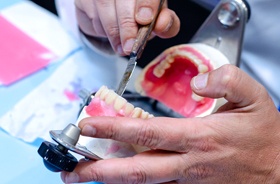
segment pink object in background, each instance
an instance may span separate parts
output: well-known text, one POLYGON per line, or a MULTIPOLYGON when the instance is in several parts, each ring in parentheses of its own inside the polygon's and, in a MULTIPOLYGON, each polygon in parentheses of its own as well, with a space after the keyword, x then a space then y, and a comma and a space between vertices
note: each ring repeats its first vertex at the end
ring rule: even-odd
POLYGON ((0 32, 0 83, 4 85, 9 85, 37 71, 47 66, 50 62, 52 60, 56 58, 56 55, 51 51, 35 40, 33 39, 2 16, 0 16, 0 23, 1 27, 0 32))

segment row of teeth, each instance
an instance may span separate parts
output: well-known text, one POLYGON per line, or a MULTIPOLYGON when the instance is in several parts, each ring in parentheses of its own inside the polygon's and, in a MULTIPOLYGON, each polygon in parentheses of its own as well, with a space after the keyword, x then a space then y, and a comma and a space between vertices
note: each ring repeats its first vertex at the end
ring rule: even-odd
POLYGON ((171 67, 171 65, 174 61, 174 57, 178 56, 179 55, 182 57, 184 57, 190 60, 197 66, 199 74, 200 73, 204 73, 208 71, 209 69, 207 65, 203 64, 202 60, 201 60, 196 56, 190 52, 182 51, 183 50, 178 50, 178 47, 177 49, 166 57, 164 61, 163 61, 158 65, 155 68, 153 72, 154 75, 159 78, 163 76, 165 72, 165 70, 171 67))
POLYGON ((127 100, 122 97, 118 95, 112 90, 109 89, 105 86, 103 86, 96 92, 95 97, 98 97, 107 104, 110 105, 118 112, 125 115, 127 117, 137 118, 146 119, 154 117, 152 114, 150 114, 142 109, 138 107, 134 107, 131 103, 127 102, 127 100))
MULTIPOLYGON (((199 74, 207 72, 209 69, 207 65, 203 64, 203 61, 201 60, 195 55, 190 52, 183 51, 176 48, 176 50, 175 50, 165 58, 165 60, 160 63, 160 64, 156 66, 153 72, 154 75, 159 78, 163 76, 165 72, 165 70, 171 67, 171 65, 174 61, 174 57, 178 56, 179 55, 188 59, 194 63, 197 66, 199 74)), ((198 102, 203 100, 204 98, 194 93, 192 93, 192 99, 198 102)))

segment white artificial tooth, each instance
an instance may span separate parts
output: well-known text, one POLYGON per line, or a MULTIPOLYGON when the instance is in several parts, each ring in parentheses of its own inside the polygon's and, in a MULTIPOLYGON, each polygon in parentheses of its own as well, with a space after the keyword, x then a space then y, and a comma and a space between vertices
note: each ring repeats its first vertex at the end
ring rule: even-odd
POLYGON ((157 68, 161 69, 164 68, 165 62, 163 61, 161 62, 159 63, 161 64, 158 64, 157 68))
POLYGON ((173 54, 170 54, 166 56, 165 59, 166 60, 174 59, 173 58, 173 54))
POLYGON ((134 109, 131 116, 133 118, 139 118, 140 117, 143 110, 141 108, 138 107, 134 108, 134 109))
POLYGON ((188 58, 193 59, 191 60, 197 59, 195 55, 194 56, 191 52, 187 52, 186 54, 188 58))
POLYGON ((110 91, 107 87, 105 88, 101 91, 100 98, 102 100, 104 100, 109 92, 110 91))
POLYGON ((134 106, 132 104, 128 103, 127 103, 125 107, 125 115, 127 115, 131 114, 134 109, 134 106))
POLYGON ((200 59, 196 58, 195 58, 191 61, 197 66, 199 66, 202 62, 200 59))
POLYGON ((172 64, 174 61, 174 56, 172 55, 168 55, 166 58, 166 62, 170 64, 172 64))
POLYGON ((166 70, 167 69, 171 67, 171 64, 168 62, 164 62, 162 68, 166 70))
POLYGON ((164 60, 165 61, 159 62, 161 63, 157 65, 154 70, 154 75, 159 78, 162 77, 165 72, 165 71, 168 67, 169 69, 171 65, 170 64, 168 61, 164 60))
POLYGON ((205 98, 203 97, 202 97, 194 93, 192 93, 192 99, 198 102, 203 100, 205 98))
POLYGON ((153 74, 157 77, 159 78, 162 77, 165 72, 165 70, 161 69, 156 69, 158 68, 154 69, 153 74))
POLYGON ((103 90, 108 89, 106 86, 103 86, 96 92, 95 97, 100 97, 101 94, 103 90))
POLYGON ((109 91, 105 99, 106 104, 108 104, 108 105, 113 103, 118 96, 113 90, 109 90, 109 91))
POLYGON ((141 119, 147 119, 149 115, 149 113, 145 111, 142 111, 141 115, 141 119))
POLYGON ((147 119, 152 118, 155 116, 153 114, 149 114, 148 117, 149 118, 147 119))
POLYGON ((204 73, 208 71, 209 69, 207 68, 209 67, 203 64, 200 64, 198 67, 199 74, 200 73, 204 73))
POLYGON ((122 98, 124 97, 118 96, 115 101, 114 105, 114 109, 117 111, 121 110, 124 106, 126 103, 127 105, 127 103, 126 99, 122 98))

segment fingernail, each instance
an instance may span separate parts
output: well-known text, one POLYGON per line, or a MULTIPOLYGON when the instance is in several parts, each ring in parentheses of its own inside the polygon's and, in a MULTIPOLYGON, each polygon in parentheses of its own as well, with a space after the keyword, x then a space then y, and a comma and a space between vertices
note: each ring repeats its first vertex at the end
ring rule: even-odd
POLYGON ((79 182, 79 177, 77 173, 73 172, 72 172, 68 174, 65 179, 65 183, 75 183, 79 182))
POLYGON ((143 7, 141 8, 140 8, 136 16, 143 21, 149 21, 153 19, 153 16, 152 9, 147 7, 143 7))
POLYGON ((124 45, 124 49, 123 47, 124 52, 129 53, 131 52, 134 42, 134 39, 130 39, 126 41, 124 45))
POLYGON ((82 129, 82 131, 83 135, 92 136, 96 134, 96 129, 93 127, 89 125, 85 125, 82 129))
POLYGON ((204 89, 207 85, 208 77, 208 73, 204 73, 206 74, 201 74, 197 75, 194 79, 194 87, 199 90, 202 89, 204 89))

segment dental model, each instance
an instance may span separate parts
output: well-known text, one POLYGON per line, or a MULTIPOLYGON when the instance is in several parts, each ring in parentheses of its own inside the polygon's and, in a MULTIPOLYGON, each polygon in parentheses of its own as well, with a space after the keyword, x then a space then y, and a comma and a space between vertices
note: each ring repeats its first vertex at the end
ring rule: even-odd
MULTIPOLYGON (((217 99, 204 98, 193 93, 190 87, 190 80, 196 75, 210 71, 219 67, 224 64, 229 63, 225 56, 212 47, 201 44, 186 44, 169 48, 160 55, 145 68, 136 81, 136 89, 142 94, 150 97, 156 99, 175 111, 186 117, 203 116, 208 115, 222 103, 217 103, 217 99)), ((142 118, 143 119, 152 118, 152 115, 138 107, 135 107, 122 97, 118 95, 112 90, 108 89, 106 86, 102 86, 96 93, 90 104, 83 109, 79 117, 77 122, 84 118, 92 116, 102 116, 142 118)), ((135 154, 149 149, 147 148, 107 139, 92 138, 81 136, 80 137, 79 143, 86 146, 88 150, 92 151, 96 155, 104 159, 116 157, 126 157, 135 155, 135 154)))
MULTIPOLYGON (((144 119, 151 118, 154 116, 138 107, 135 107, 124 98, 116 94, 113 90, 109 89, 105 86, 102 86, 96 93, 94 97, 91 101, 89 105, 84 107, 79 117, 77 122, 86 117, 99 116, 124 117, 140 118, 144 119)), ((113 140, 108 139, 92 138, 80 136, 79 143, 86 146, 88 150, 89 150, 98 156, 104 159, 118 157, 125 157, 132 156, 141 151, 147 150, 147 148, 129 144, 113 140)))
MULTIPOLYGON (((186 117, 195 117, 208 115, 214 111, 222 103, 217 103, 217 99, 204 98, 197 95, 190 89, 190 81, 195 76, 212 70, 229 63, 228 59, 219 51, 207 45, 198 43, 196 44, 183 44, 172 47, 166 50, 145 67, 140 75, 137 79, 135 85, 137 91, 144 96, 148 96, 159 101, 176 112, 186 117)), ((222 98, 219 102, 223 101, 222 98)))

